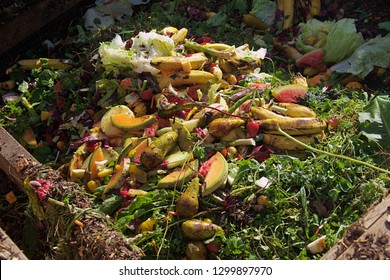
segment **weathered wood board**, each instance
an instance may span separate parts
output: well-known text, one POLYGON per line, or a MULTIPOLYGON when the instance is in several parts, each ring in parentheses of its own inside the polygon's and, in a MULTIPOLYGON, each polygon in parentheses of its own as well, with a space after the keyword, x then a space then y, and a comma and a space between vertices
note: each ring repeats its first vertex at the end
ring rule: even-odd
POLYGON ((0 260, 27 260, 27 258, 24 254, 10 238, 0 227, 0 260))
POLYGON ((29 36, 33 34, 52 21, 62 15, 82 1, 83 0, 43 0, 25 10, 12 20, 5 25, 0 26, 0 34, 2 34, 2 38, 0 42, 0 54, 8 50, 24 40, 29 36))
POLYGON ((323 260, 359 260, 370 259, 379 260, 390 259, 390 195, 389 195, 379 203, 371 208, 364 216, 349 227, 341 240, 322 257, 323 260))
POLYGON ((21 145, 2 127, 0 127, 0 167, 17 186, 22 186, 22 180, 18 174, 21 161, 27 161, 31 164, 38 164, 38 161, 21 145))

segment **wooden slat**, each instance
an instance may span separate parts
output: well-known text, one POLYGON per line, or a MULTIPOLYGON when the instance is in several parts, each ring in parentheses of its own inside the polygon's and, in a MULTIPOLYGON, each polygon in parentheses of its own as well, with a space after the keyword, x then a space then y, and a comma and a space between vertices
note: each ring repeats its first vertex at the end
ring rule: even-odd
POLYGON ((22 179, 18 174, 22 166, 19 165, 24 162, 28 162, 28 164, 39 164, 39 162, 22 146, 2 127, 0 125, 0 167, 17 186, 22 186, 22 179))
POLYGON ((389 195, 371 209, 360 219, 349 227, 342 239, 321 258, 324 260, 362 259, 390 259, 390 222, 388 221, 390 213, 390 195, 389 195))
POLYGON ((16 245, 4 231, 0 228, 0 259, 11 260, 27 260, 27 258, 24 254, 16 245))
POLYGON ((0 41, 0 54, 6 51, 27 38, 29 36, 33 34, 49 23, 53 20, 60 16, 79 3, 83 0, 65 0, 61 1, 55 0, 43 0, 38 2, 35 6, 30 7, 21 13, 10 22, 4 26, 0 26, 0 33, 2 37, 0 41))

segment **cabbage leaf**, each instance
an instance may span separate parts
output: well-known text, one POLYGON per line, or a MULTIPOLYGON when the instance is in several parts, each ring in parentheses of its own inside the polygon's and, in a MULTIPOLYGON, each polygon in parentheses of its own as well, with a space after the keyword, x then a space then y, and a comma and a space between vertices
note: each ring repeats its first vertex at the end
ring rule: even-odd
POLYGON ((309 20, 307 23, 300 23, 300 33, 297 40, 296 46, 299 51, 306 53, 316 49, 321 48, 324 50, 324 62, 329 63, 336 63, 348 57, 353 53, 355 49, 362 45, 364 42, 362 34, 357 32, 354 22, 354 19, 346 18, 337 21, 320 21, 316 19, 309 20))
POLYGON ((371 100, 364 109, 364 111, 359 114, 360 129, 361 129, 363 134, 369 139, 379 144, 384 150, 390 151, 390 100, 389 96, 381 95, 371 100))
POLYGON ((390 68, 390 36, 383 37, 377 36, 356 49, 352 55, 346 59, 334 65, 330 69, 333 71, 341 73, 347 73, 355 75, 364 78, 373 70, 375 66, 386 68, 390 68))

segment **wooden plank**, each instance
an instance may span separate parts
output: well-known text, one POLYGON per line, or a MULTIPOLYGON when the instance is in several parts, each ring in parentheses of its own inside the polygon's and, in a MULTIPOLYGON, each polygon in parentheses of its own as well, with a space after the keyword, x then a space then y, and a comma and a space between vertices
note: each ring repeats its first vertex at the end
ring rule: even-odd
POLYGON ((325 254, 321 259, 325 260, 362 259, 390 259, 390 224, 389 220, 390 212, 390 195, 389 195, 379 203, 371 208, 364 216, 348 228, 342 239, 325 254))
POLYGON ((353 259, 357 260, 370 259, 379 260, 390 259, 390 225, 388 225, 387 216, 390 214, 384 213, 377 221, 356 240, 352 244, 349 248, 344 251, 337 259, 342 260, 344 259, 349 260, 353 259))
POLYGON ((27 260, 27 258, 24 254, 16 245, 4 231, 0 227, 0 259, 3 260, 27 260))
POLYGON ((2 38, 0 41, 0 54, 10 49, 48 24, 53 20, 62 15, 82 1, 83 0, 43 0, 38 2, 35 6, 29 7, 23 12, 6 25, 0 27, 0 34, 2 34, 2 38))
POLYGON ((24 164, 30 164, 35 165, 40 163, 22 146, 2 127, 0 125, 0 167, 17 186, 22 186, 22 178, 18 175, 19 171, 25 167, 24 164))

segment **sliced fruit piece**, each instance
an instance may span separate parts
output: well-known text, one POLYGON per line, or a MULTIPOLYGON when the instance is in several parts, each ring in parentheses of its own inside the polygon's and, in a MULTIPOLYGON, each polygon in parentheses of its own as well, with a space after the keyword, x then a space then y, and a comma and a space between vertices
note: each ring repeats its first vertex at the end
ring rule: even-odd
MULTIPOLYGON (((200 120, 198 119, 183 120, 178 118, 175 118, 174 122, 181 122, 182 125, 190 132, 192 132, 194 128, 198 127, 200 120)), ((172 124, 173 122, 173 120, 169 120, 171 121, 172 124)))
POLYGON ((112 174, 113 174, 114 170, 112 167, 107 167, 105 168, 104 168, 100 171, 99 171, 97 175, 99 177, 97 178, 103 179, 108 176, 112 174))
POLYGON ((325 86, 329 85, 330 77, 328 75, 324 74, 318 74, 316 75, 315 75, 308 80, 308 85, 311 87, 321 86, 325 86))
POLYGON ((144 139, 133 149, 129 151, 128 156, 129 158, 133 158, 135 161, 135 159, 139 159, 144 150, 148 147, 148 139, 144 139))
POLYGON ((223 155, 219 152, 214 155, 207 161, 202 165, 200 172, 206 173, 204 181, 204 185, 202 189, 202 196, 206 196, 210 194, 219 188, 224 187, 227 181, 228 173, 228 164, 226 160, 223 155))
POLYGON ((90 180, 93 180, 97 178, 98 176, 99 169, 98 167, 98 163, 103 161, 105 159, 104 155, 103 150, 101 147, 97 147, 92 153, 88 164, 88 169, 90 176, 90 180))
POLYGON ((158 183, 158 188, 173 188, 176 186, 180 187, 184 184, 188 182, 195 176, 198 169, 198 160, 194 160, 187 165, 172 172, 161 179, 158 183))
POLYGON ((280 102, 283 102, 296 103, 305 96, 308 90, 308 87, 297 84, 291 84, 287 85, 278 87, 273 90, 272 89, 272 94, 275 99, 280 102))
POLYGON ((152 169, 156 167, 163 162, 165 157, 172 149, 176 145, 178 137, 178 133, 175 131, 170 131, 160 136, 153 141, 142 153, 140 157, 141 162, 147 169, 152 169))
POLYGON ((70 170, 70 173, 71 181, 75 181, 79 179, 82 179, 84 177, 86 170, 84 169, 78 168, 74 168, 70 170))
POLYGON ((105 188, 103 192, 103 197, 104 197, 109 194, 114 190, 116 189, 120 189, 124 180, 124 167, 125 165, 123 160, 117 167, 114 174, 113 175, 110 179, 105 188))
POLYGON ((178 151, 178 152, 171 154, 165 157, 164 161, 166 162, 166 165, 168 169, 172 169, 182 165, 189 161, 193 159, 193 153, 189 151, 178 151))
POLYGON ((142 130, 156 122, 157 122, 157 118, 153 115, 147 115, 135 118, 133 118, 130 116, 126 114, 113 114, 115 115, 111 115, 111 121, 114 126, 121 129, 126 131, 135 130, 142 130))
POLYGON ((196 53, 186 56, 176 56, 158 57, 151 59, 151 65, 156 68, 163 71, 170 71, 185 70, 187 64, 188 64, 189 70, 194 69, 198 70, 198 69, 202 68, 204 64, 209 60, 203 53, 196 53))
POLYGON ((71 160, 69 164, 69 171, 70 181, 74 181, 80 178, 77 175, 81 173, 78 171, 74 173, 73 174, 73 170, 79 169, 84 170, 83 175, 83 177, 86 169, 86 166, 83 167, 83 163, 84 163, 87 157, 87 152, 86 148, 87 146, 84 142, 82 145, 78 147, 76 151, 75 151, 71 160))
POLYGON ((322 63, 324 55, 324 53, 323 49, 319 48, 309 52, 304 55, 296 60, 295 62, 296 66, 301 67, 299 68, 311 67, 315 69, 319 69, 322 63))
POLYGON ((272 110, 278 112, 280 112, 286 116, 291 117, 311 117, 315 118, 316 117, 316 113, 309 107, 302 105, 294 103, 285 103, 279 102, 281 103, 275 103, 269 108, 272 110), (283 110, 279 110, 280 107, 283 110))
POLYGON ((124 105, 117 105, 108 110, 103 116, 100 123, 101 129, 105 135, 106 134, 109 138, 121 137, 124 135, 124 131, 114 126, 111 121, 111 116, 115 114, 125 114, 133 118, 135 117, 134 114, 130 108, 124 105))

